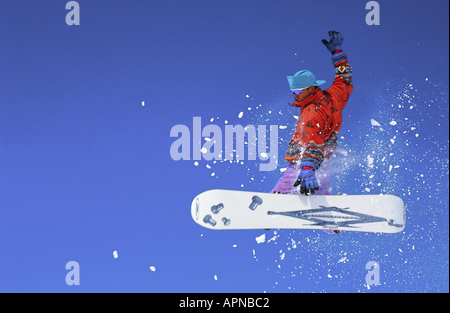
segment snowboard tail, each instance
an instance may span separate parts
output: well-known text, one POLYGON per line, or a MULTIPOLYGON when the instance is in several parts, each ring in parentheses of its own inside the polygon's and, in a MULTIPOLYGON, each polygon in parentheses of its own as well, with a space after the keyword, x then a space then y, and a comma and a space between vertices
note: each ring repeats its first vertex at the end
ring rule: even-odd
POLYGON ((301 195, 278 194, 242 191, 222 190, 217 189, 204 192, 195 197, 191 206, 191 215, 195 222, 204 227, 217 230, 248 229, 309 229, 391 233, 397 233, 403 231, 406 221, 404 202, 398 197, 391 195, 313 195, 309 196, 301 195))

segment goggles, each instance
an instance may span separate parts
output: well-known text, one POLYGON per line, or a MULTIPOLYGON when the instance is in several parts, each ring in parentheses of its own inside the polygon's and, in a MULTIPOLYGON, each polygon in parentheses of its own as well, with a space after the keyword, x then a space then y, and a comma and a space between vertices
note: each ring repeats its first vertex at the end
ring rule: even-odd
POLYGON ((298 95, 304 91, 306 89, 296 89, 291 91, 293 92, 293 93, 297 95, 298 95))

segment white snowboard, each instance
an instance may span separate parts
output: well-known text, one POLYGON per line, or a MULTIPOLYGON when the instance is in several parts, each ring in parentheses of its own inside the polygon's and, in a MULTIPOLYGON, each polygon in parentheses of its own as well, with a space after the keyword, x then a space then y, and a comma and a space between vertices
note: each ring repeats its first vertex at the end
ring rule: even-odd
POLYGON ((404 229, 406 221, 404 204, 401 198, 391 195, 334 195, 330 196, 314 195, 309 196, 226 190, 217 189, 204 192, 198 195, 192 202, 191 209, 192 218, 200 225, 207 228, 219 230, 254 229, 318 229, 387 233, 398 233, 404 229))

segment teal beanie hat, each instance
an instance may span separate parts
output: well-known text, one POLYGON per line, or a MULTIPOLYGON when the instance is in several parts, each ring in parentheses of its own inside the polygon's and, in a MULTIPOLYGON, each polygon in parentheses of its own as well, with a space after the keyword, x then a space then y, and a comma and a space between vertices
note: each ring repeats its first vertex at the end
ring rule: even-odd
POLYGON ((298 72, 293 76, 287 76, 287 79, 289 83, 290 87, 291 90, 302 89, 307 88, 313 86, 319 86, 325 83, 327 81, 323 80, 316 80, 316 79, 313 73, 308 70, 302 70, 298 72))

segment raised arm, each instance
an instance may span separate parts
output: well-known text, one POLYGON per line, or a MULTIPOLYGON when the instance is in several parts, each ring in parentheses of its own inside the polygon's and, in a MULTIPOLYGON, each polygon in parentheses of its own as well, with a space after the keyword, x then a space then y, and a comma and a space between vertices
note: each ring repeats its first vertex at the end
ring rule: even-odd
POLYGON ((330 41, 323 39, 322 42, 332 54, 332 61, 335 68, 335 79, 331 87, 327 91, 334 96, 341 99, 341 105, 339 109, 343 109, 353 89, 352 80, 352 68, 349 64, 347 59, 347 55, 342 51, 342 45, 344 41, 343 35, 338 32, 334 31, 329 31, 330 41))

